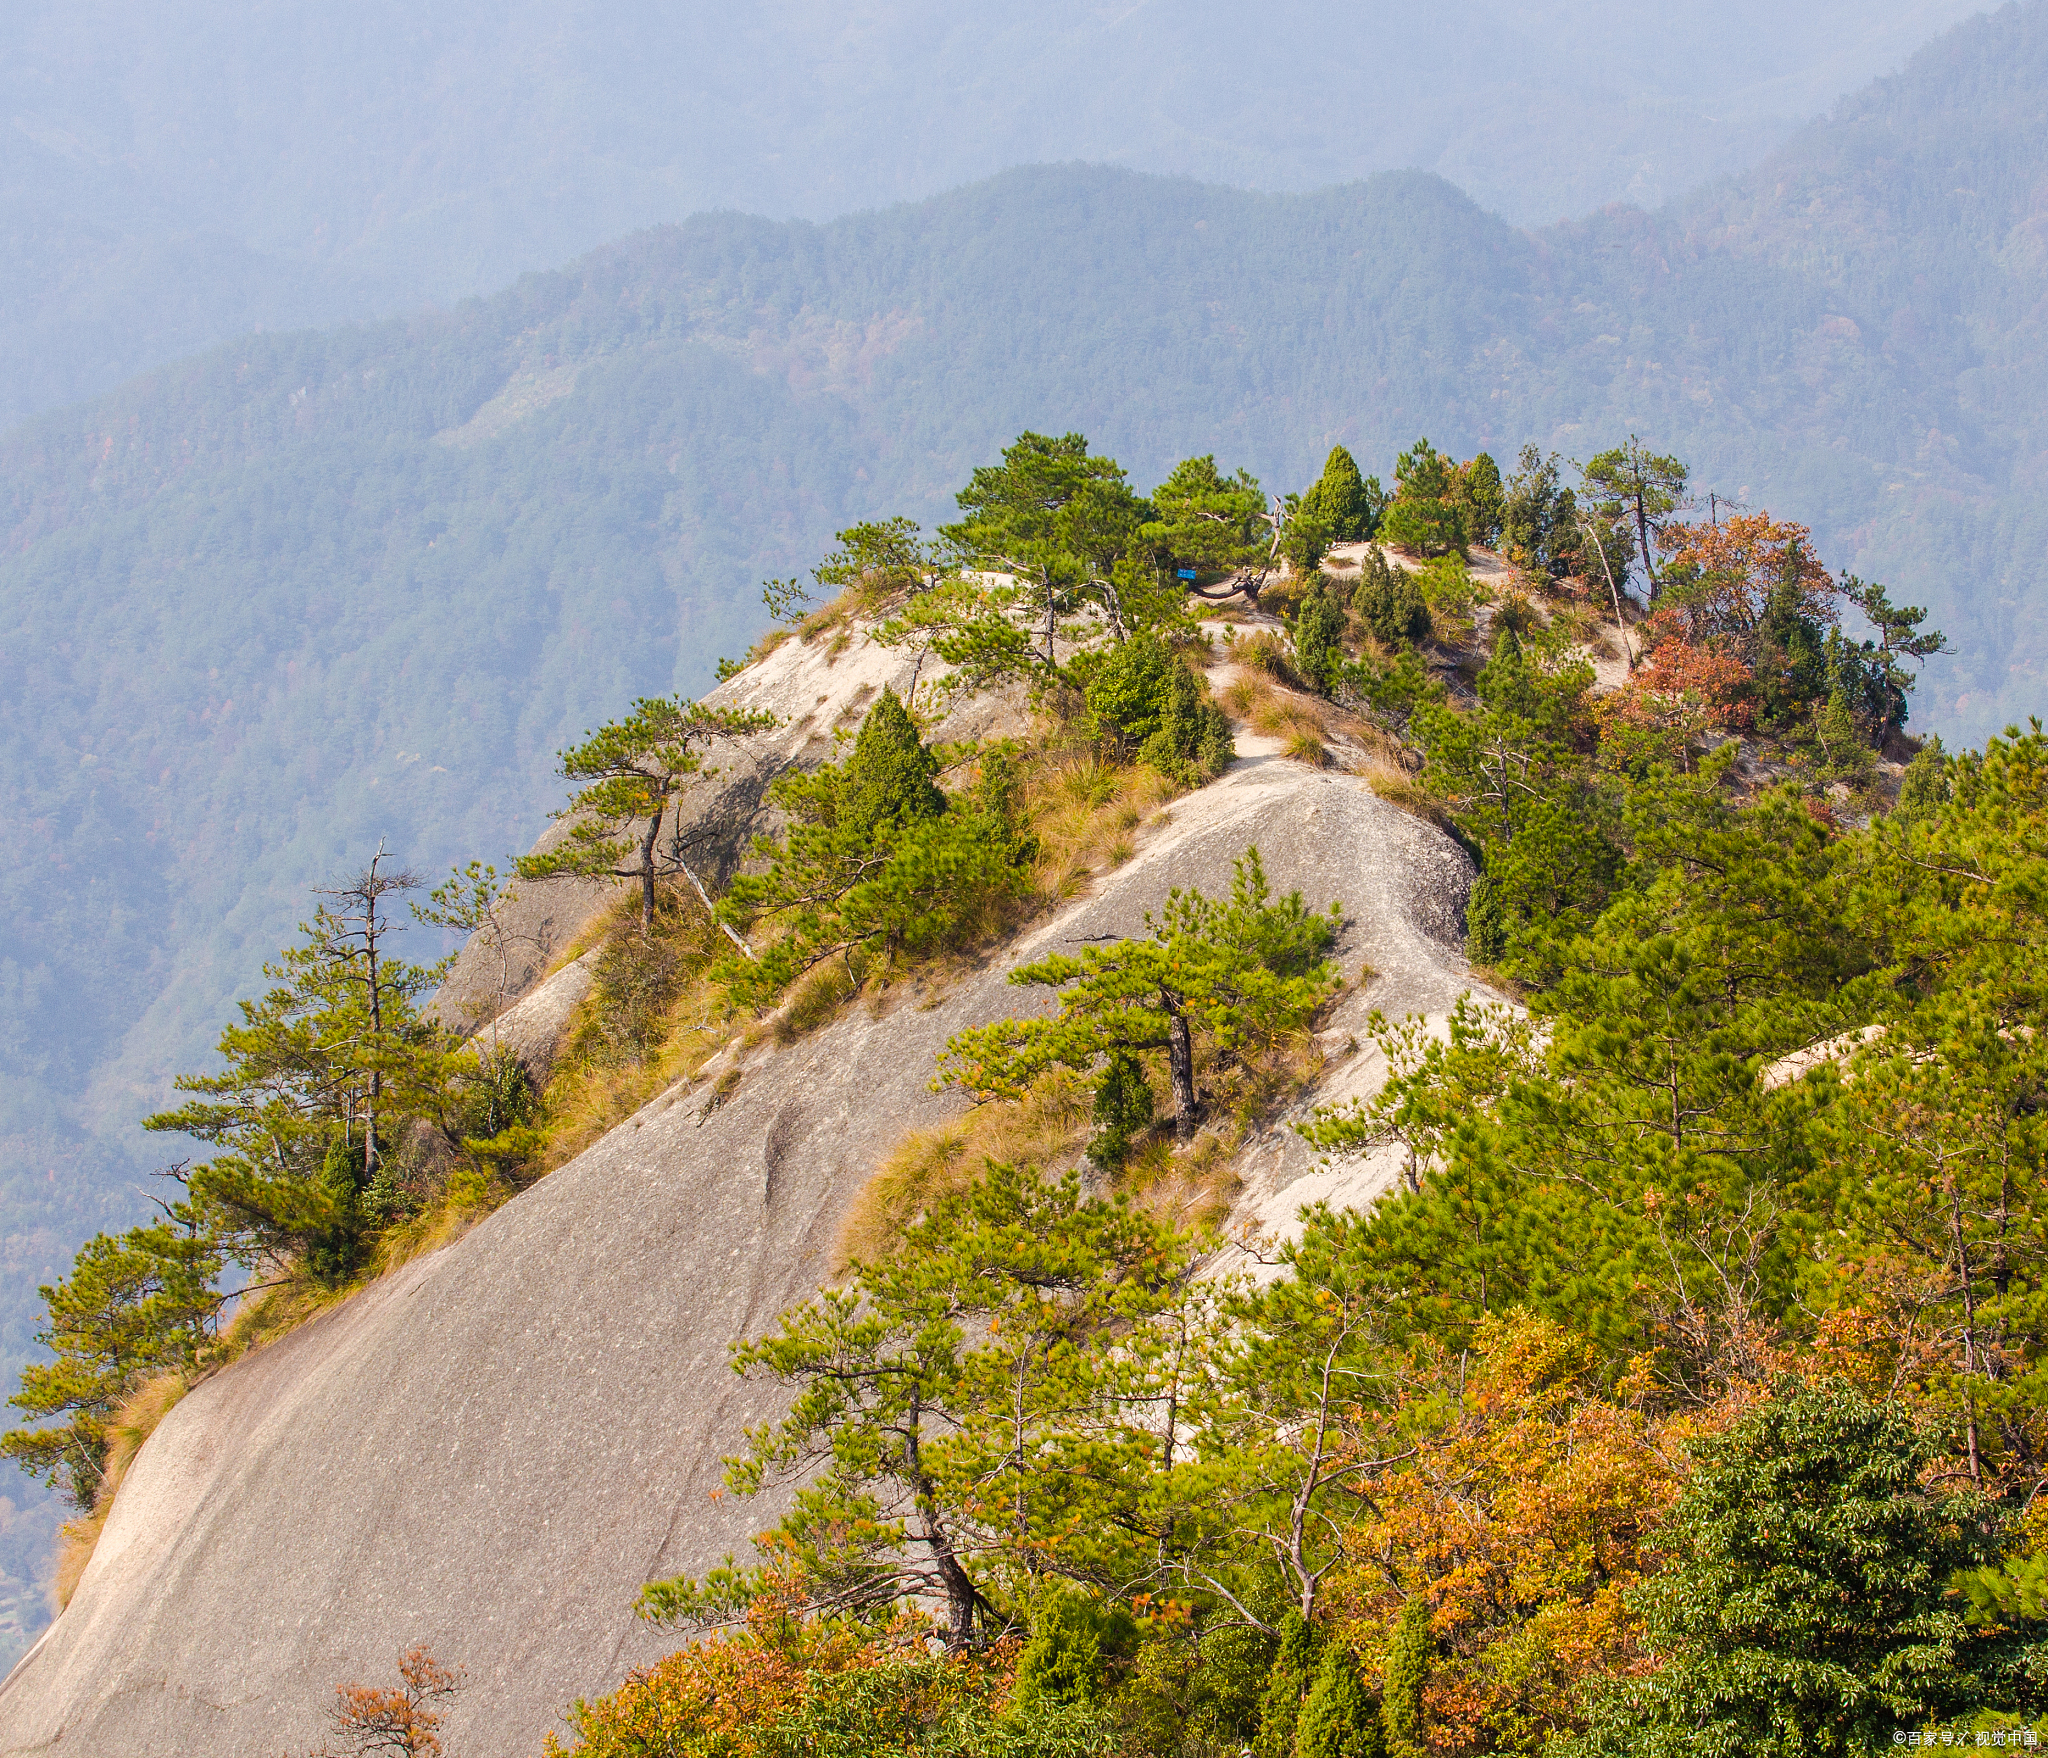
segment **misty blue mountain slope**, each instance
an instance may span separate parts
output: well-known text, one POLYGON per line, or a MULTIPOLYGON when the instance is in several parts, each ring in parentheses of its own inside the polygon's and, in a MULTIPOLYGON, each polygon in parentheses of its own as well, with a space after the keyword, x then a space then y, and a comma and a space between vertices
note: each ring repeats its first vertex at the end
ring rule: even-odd
POLYGON ((1714 9, 1601 0, 1538 11, 1496 0, 1433 6, 1071 0, 1030 8, 898 0, 854 13, 804 0, 752 7, 478 4, 233 7, 218 0, 17 0, 0 41, 0 423, 110 388, 131 374, 243 330, 327 323, 484 291, 640 227, 718 208, 815 219, 931 194, 1019 163, 1081 159, 1259 188, 1301 190, 1396 167, 1433 169, 1515 222, 1542 223, 1619 199, 1652 206, 1707 177, 1750 165, 1766 147, 1975 8, 1971 0, 1817 0, 1796 8, 1738 0, 1714 9))
POLYGON ((230 1005, 307 910, 307 888, 362 858, 380 837, 425 871, 525 848, 558 797, 552 752, 638 693, 699 689, 760 627, 759 580, 804 569, 852 519, 901 510, 935 522, 967 475, 1023 427, 1083 430, 1149 487, 1181 456, 1212 450, 1283 490, 1305 485, 1340 438, 1381 475, 1419 433, 1461 455, 1536 441, 1582 457, 1634 431, 1691 459, 1699 485, 1813 524, 1828 557, 1928 604, 1958 651, 1929 668, 1915 721, 1969 739, 2040 706, 2044 352, 2041 303, 2048 232, 2048 9, 2038 4, 1963 26, 1734 184, 1651 214, 1621 210, 1533 234, 1514 230, 1436 176, 1396 172, 1317 193, 1267 196, 1083 165, 1016 171, 926 202, 819 225, 714 214, 646 233, 447 313, 319 332, 249 336, 0 437, 0 795, 10 827, 0 879, 0 1203, 6 1205, 0 1358, 20 1360, 36 1321, 35 1293, 93 1227, 133 1221, 160 1145, 134 1130, 177 1069, 202 1065, 230 1005))

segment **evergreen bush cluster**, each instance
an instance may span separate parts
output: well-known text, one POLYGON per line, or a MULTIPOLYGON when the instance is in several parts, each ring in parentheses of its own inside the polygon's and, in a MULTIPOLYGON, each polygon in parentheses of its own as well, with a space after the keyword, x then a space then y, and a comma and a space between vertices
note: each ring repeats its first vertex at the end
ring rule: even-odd
POLYGON ((1347 657, 1343 642, 1348 622, 1343 602, 1328 578, 1318 573, 1297 611, 1293 624, 1294 666, 1297 676, 1312 688, 1325 693, 1332 688, 1347 657))
POLYGON ((759 953, 729 951, 714 967, 713 978, 741 1001, 767 1001, 828 960, 843 960, 853 986, 899 963, 952 951, 993 930, 1025 888, 1031 845, 1015 818, 1014 794, 1001 753, 985 756, 976 788, 956 800, 935 786, 938 761, 899 699, 886 688, 866 717, 846 762, 780 780, 771 795, 794 820, 782 840, 762 839, 755 848, 765 870, 737 878, 717 908, 718 919, 746 937, 771 929, 774 937, 759 953))
POLYGON ((1206 696, 1187 664, 1158 636, 1146 630, 1107 650, 1082 655, 1068 671, 1081 684, 1089 730, 1109 755, 1137 759, 1184 787, 1212 778, 1231 759, 1232 743, 1227 718, 1206 696))
POLYGON ((1392 566, 1377 544, 1367 551, 1361 566, 1361 577, 1353 595, 1353 609, 1369 631, 1384 645, 1392 649, 1418 644, 1429 636, 1432 628, 1427 601, 1412 571, 1392 566))

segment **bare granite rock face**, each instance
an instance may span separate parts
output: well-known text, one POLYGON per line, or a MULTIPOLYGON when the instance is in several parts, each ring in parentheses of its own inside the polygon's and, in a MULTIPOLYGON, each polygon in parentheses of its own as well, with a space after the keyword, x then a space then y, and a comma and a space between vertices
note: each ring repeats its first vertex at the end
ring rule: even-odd
MULTIPOLYGON (((675 1643, 631 1614, 642 1581, 711 1565, 773 1517, 766 1508, 712 1495, 743 1425, 772 1414, 773 1392, 730 1373, 726 1346, 818 1288, 847 1204, 903 1132, 954 1115, 962 1100, 930 1088, 935 1056, 953 1031, 1049 1002, 1004 980, 1013 966, 1052 949, 1137 932, 1173 886, 1226 890, 1233 856, 1256 843, 1275 889, 1344 904, 1343 971, 1354 982, 1329 1021, 1323 1095, 1370 1090, 1380 1076, 1371 1052, 1347 1051, 1372 1008, 1441 1016, 1469 985, 1458 945, 1470 867, 1452 842, 1347 777, 1269 757, 1245 760, 1143 832, 1136 857, 946 991, 875 1017, 862 1008, 782 1049, 769 1042, 738 1058, 742 1078, 722 1100, 709 1079, 678 1087, 444 1249, 199 1385, 169 1414, 133 1464, 71 1605, 0 1688, 0 1753, 250 1755, 311 1748, 337 1682, 390 1677, 400 1648, 422 1640, 473 1680, 449 1716, 447 1747, 467 1758, 530 1756, 573 1698, 601 1692, 675 1643)), ((1243 1213, 1283 1227, 1305 1196, 1367 1202, 1393 1177, 1390 1155, 1325 1169, 1295 1136, 1276 1128, 1245 1152, 1243 1213)))
MULTIPOLYGON (((770 784, 789 769, 811 769, 838 756, 839 736, 851 734, 884 687, 906 696, 914 685, 933 682, 950 669, 880 644, 855 627, 805 641, 795 636, 702 698, 710 705, 770 712, 780 723, 774 730, 714 747, 710 771, 683 796, 680 811, 683 858, 712 897, 720 894, 738 870, 756 836, 780 832, 783 817, 768 798, 770 784)), ((627 880, 558 880, 512 883, 499 911, 503 940, 486 931, 465 944, 427 1010, 431 1017, 466 1031, 477 1029, 532 990, 633 883, 627 880)), ((937 740, 970 741, 1023 731, 1027 722, 1019 690, 978 694, 961 702, 931 733, 937 740)), ((568 836, 568 825, 557 822, 538 840, 534 852, 546 852, 568 836)))
POLYGON ((470 1042, 484 1053, 501 1048, 511 1054, 537 1086, 545 1086, 577 1009, 592 987, 600 949, 593 949, 558 969, 496 1018, 480 1028, 470 1042))

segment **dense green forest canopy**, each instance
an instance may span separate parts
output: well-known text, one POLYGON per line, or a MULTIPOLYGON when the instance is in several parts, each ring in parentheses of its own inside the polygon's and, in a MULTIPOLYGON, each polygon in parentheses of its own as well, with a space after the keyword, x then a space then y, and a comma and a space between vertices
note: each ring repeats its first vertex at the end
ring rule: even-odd
POLYGON ((1653 215, 1617 211, 1536 236, 1514 232, 1432 177, 1397 173, 1313 196, 1256 196, 1096 169, 1018 172, 922 205, 814 227, 716 215, 648 234, 444 316, 316 334, 255 336, 0 439, 0 784, 19 835, 0 874, 5 913, 2 1189, 14 1220, 6 1346, 27 1349, 34 1287, 100 1222, 137 1218, 148 1152, 131 1132, 300 914, 303 888, 356 864, 381 833, 424 869, 527 846, 553 798, 549 753, 624 700, 700 690, 758 627, 757 582, 800 566, 854 519, 904 511, 936 526, 961 482, 1022 427, 1082 431, 1145 484, 1205 452, 1283 492, 1308 489, 1338 440, 1383 484, 1421 432, 1450 454, 1512 461, 1525 439, 1578 456, 1639 433, 1691 463, 1694 486, 1810 524, 1830 558, 1929 606, 1955 653, 1929 662, 1915 721, 1969 740, 2036 707, 2040 331, 2031 323, 2048 28, 2040 8, 2011 9, 1954 34, 1741 182, 1653 215))

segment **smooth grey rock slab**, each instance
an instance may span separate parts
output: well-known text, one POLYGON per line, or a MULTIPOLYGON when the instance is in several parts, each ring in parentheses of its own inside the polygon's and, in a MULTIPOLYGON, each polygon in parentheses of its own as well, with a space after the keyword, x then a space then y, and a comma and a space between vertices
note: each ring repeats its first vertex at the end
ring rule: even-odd
MULTIPOLYGON (((468 1233, 194 1389, 168 1416, 134 1463, 71 1605, 0 1688, 0 1753, 269 1755, 315 1746, 337 1682, 392 1677, 399 1649, 422 1640, 473 1680, 448 1719, 447 1750, 458 1758, 532 1755, 571 1699, 603 1691, 677 1644, 631 1615, 642 1581, 712 1564, 772 1518, 772 1510, 712 1494, 743 1425, 772 1414, 772 1393, 731 1374, 726 1347, 819 1286, 846 1203, 904 1131, 954 1114, 962 1100, 930 1088, 936 1053, 959 1028, 1049 1003, 1044 993, 1007 984, 1010 967, 1055 948, 1138 931, 1172 886, 1225 890, 1233 857, 1256 842, 1274 887, 1345 904, 1344 971, 1375 973, 1339 1005, 1329 1038, 1360 1035, 1370 1008, 1441 1014, 1467 985, 1458 943, 1469 865, 1448 838, 1380 801, 1358 780, 1272 758, 1244 761, 1144 833, 1135 858, 931 1003, 850 1015, 784 1049, 756 1048, 729 1100, 712 1109, 708 1082, 671 1092, 468 1233)), ((1275 1130, 1247 1153, 1247 1200, 1261 1219, 1285 1221, 1293 1184, 1339 1201, 1368 1199, 1388 1178, 1384 1164, 1321 1170, 1297 1138, 1275 1130)), ((1340 1091, 1371 1084, 1360 1055, 1337 1055, 1327 1078, 1340 1091)))

